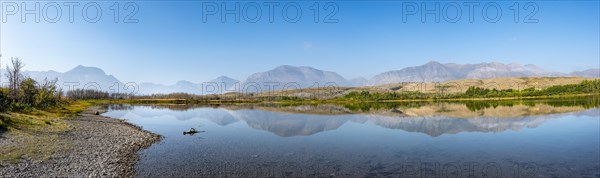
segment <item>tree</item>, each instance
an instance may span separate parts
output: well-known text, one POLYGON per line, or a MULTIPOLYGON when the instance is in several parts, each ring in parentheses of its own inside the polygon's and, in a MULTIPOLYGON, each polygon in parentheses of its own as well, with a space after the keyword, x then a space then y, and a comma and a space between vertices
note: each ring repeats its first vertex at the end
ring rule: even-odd
POLYGON ((449 88, 451 88, 451 86, 445 85, 436 85, 435 87, 437 90, 439 95, 440 94, 442 96, 446 94, 447 94, 449 88))
POLYGON ((20 84, 24 77, 21 73, 22 68, 23 69, 24 65, 20 59, 18 58, 11 58, 12 67, 6 67, 6 75, 9 81, 9 96, 11 100, 17 100, 20 92, 20 84))
POLYGON ((87 90, 81 89, 74 89, 76 90, 71 90, 66 93, 67 97, 71 99, 109 99, 110 97, 110 93, 101 91, 88 89, 87 90))
POLYGON ((35 98, 38 93, 37 82, 29 77, 21 82, 20 87, 21 92, 19 93, 21 94, 20 101, 22 103, 27 104, 31 106, 34 106, 36 103, 36 99, 35 98))
POLYGON ((41 108, 46 108, 51 106, 58 105, 62 94, 62 91, 59 90, 56 84, 57 83, 57 79, 53 80, 44 79, 41 83, 38 84, 38 90, 35 96, 35 106, 41 108))

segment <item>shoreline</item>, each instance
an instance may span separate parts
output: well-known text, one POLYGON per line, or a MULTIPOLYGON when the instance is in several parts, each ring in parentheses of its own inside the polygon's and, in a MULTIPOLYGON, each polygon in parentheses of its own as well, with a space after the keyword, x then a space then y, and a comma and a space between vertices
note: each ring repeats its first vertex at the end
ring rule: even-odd
POLYGON ((567 99, 575 99, 589 97, 599 97, 600 93, 587 93, 583 94, 554 95, 538 96, 516 97, 487 97, 489 98, 482 97, 460 98, 438 98, 416 99, 388 100, 351 100, 329 99, 322 99, 312 100, 308 99, 304 100, 207 100, 185 99, 111 99, 89 100, 93 103, 101 105, 112 104, 175 104, 179 105, 188 104, 271 104, 269 103, 278 104, 342 104, 365 103, 392 103, 415 102, 442 102, 465 101, 497 101, 520 100, 544 100, 567 99))
MULTIPOLYGON (((58 148, 50 153, 46 158, 40 160, 27 158, 21 158, 19 163, 10 163, 4 162, 0 163, 0 175, 8 177, 108 177, 135 177, 135 165, 139 159, 138 152, 161 140, 161 136, 144 130, 140 127, 119 119, 111 118, 99 115, 95 115, 96 112, 103 113, 107 110, 99 106, 90 106, 84 111, 80 113, 76 116, 65 120, 71 127, 69 131, 62 133, 51 135, 53 139, 47 143, 49 148, 58 148)), ((11 134, 5 131, 0 138, 0 147, 8 147, 17 145, 29 138, 11 134)))

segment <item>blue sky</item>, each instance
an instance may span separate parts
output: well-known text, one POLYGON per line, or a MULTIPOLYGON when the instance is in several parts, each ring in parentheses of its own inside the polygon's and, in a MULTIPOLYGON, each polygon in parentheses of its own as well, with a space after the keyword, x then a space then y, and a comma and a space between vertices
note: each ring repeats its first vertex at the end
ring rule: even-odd
MULTIPOLYGON (((224 75, 241 80, 254 72, 265 71, 280 65, 311 66, 320 69, 334 71, 347 78, 369 77, 385 71, 423 64, 432 60, 457 63, 501 62, 506 63, 535 64, 548 70, 566 72, 591 68, 598 68, 600 64, 599 1, 546 1, 533 4, 539 9, 532 19, 537 19, 539 23, 523 23, 524 17, 533 11, 533 5, 524 10, 526 1, 490 1, 498 4, 503 13, 495 24, 485 21, 482 10, 488 2, 482 2, 475 7, 474 22, 469 22, 467 8, 462 1, 440 1, 440 9, 448 7, 448 17, 452 18, 455 14, 449 3, 461 4, 462 15, 457 23, 446 22, 442 16, 437 24, 432 15, 426 15, 426 23, 421 22, 421 13, 406 16, 408 22, 403 22, 403 6, 408 7, 405 2, 377 1, 336 1, 334 5, 324 10, 327 1, 284 1, 274 8, 274 21, 269 23, 267 6, 261 6, 262 15, 257 23, 246 22, 241 15, 240 23, 236 23, 233 15, 227 15, 225 23, 221 22, 221 14, 208 15, 203 23, 203 4, 207 8, 214 2, 222 9, 222 1, 134 1, 139 9, 134 17, 139 23, 123 23, 122 19, 133 9, 124 9, 125 2, 119 0, 120 14, 119 23, 113 23, 114 12, 109 9, 115 1, 98 1, 103 14, 97 23, 88 23, 82 16, 82 6, 92 1, 86 1, 75 7, 74 22, 70 24, 66 6, 62 6, 62 15, 58 23, 48 23, 43 18, 36 24, 33 15, 26 15, 26 23, 21 22, 21 14, 7 15, 6 4, 1 4, 3 8, 0 38, 0 52, 4 55, 2 63, 6 64, 8 57, 20 57, 26 64, 26 70, 47 70, 66 71, 78 65, 99 67, 125 82, 152 82, 170 84, 180 80, 200 82, 224 75), (303 15, 297 23, 287 22, 281 13, 283 6, 291 2, 299 3, 303 15), (336 5, 339 11, 332 17, 339 23, 322 23, 324 19, 336 5), (314 12, 310 8, 316 2, 320 3, 319 23, 314 23, 314 12), (509 8, 519 2, 519 23, 514 23, 514 12, 509 8)), ((225 1, 225 6, 232 9, 236 2, 242 7, 248 6, 249 19, 256 12, 249 3, 263 5, 264 1, 225 1)), ((436 2, 426 1, 424 5, 432 9, 436 2)), ((287 11, 290 18, 295 16, 292 8, 287 11)), ((486 11, 490 18, 494 16, 495 10, 486 11)), ((48 1, 39 1, 41 7, 48 5, 48 1)), ((49 18, 56 13, 48 8, 49 18)), ((26 6, 31 5, 37 1, 26 1, 26 6)), ((95 11, 86 11, 93 16, 95 11)))

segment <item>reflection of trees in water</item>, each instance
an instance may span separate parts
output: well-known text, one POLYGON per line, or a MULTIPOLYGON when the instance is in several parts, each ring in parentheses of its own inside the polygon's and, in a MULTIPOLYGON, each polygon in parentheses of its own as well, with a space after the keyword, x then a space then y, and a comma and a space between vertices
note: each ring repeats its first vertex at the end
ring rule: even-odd
POLYGON ((177 104, 137 104, 133 105, 129 104, 113 104, 108 107, 108 109, 113 110, 131 110, 136 106, 144 106, 149 107, 152 109, 167 109, 177 111, 187 111, 192 109, 201 108, 205 108, 210 107, 215 108, 219 108, 219 105, 197 105, 177 104))
POLYGON ((110 106, 111 108, 109 109, 118 110, 129 110, 133 109, 134 106, 144 106, 148 107, 152 109, 167 109, 177 111, 186 111, 199 108, 209 108, 207 107, 214 108, 218 108, 221 106, 217 104, 204 104, 200 105, 184 104, 137 104, 133 105, 129 104, 115 104, 110 106))
MULTIPOLYGON (((453 111, 446 107, 448 104, 463 105, 471 112, 476 112, 491 108, 496 108, 501 106, 506 107, 513 107, 519 105, 531 107, 542 105, 546 105, 556 107, 563 107, 578 106, 587 109, 600 107, 600 96, 590 96, 588 97, 566 98, 539 100, 540 99, 532 100, 523 99, 519 100, 484 100, 454 101, 428 101, 406 102, 365 102, 347 103, 342 105, 330 104, 324 104, 278 103, 241 104, 155 104, 141 105, 150 107, 153 109, 168 109, 178 111, 186 111, 197 108, 223 108, 232 110, 245 109, 264 109, 272 111, 294 112, 305 113, 321 113, 321 111, 338 111, 338 113, 370 113, 376 111, 387 110, 394 113, 405 113, 401 109, 414 108, 418 108, 435 105, 438 106, 438 113, 453 111)), ((116 104, 110 106, 110 109, 117 110, 128 110, 132 109, 132 105, 126 104, 116 104)))
POLYGON ((566 106, 581 106, 587 109, 600 107, 600 96, 589 96, 584 99, 582 98, 568 98, 557 100, 549 100, 545 102, 546 104, 557 107, 566 106))
POLYGON ((588 98, 566 98, 546 100, 509 100, 487 101, 472 101, 458 102, 464 104, 465 104, 467 108, 472 111, 478 111, 489 108, 495 108, 501 106, 512 107, 516 105, 523 105, 533 107, 537 105, 543 104, 555 107, 560 107, 577 106, 582 107, 585 109, 595 108, 600 107, 600 99, 597 97, 592 97, 588 98))
POLYGON ((127 104, 115 104, 108 106, 107 109, 110 110, 132 110, 134 108, 133 105, 127 104))
MULTIPOLYGON (((372 110, 407 108, 418 108, 429 105, 448 104, 456 104, 465 105, 469 110, 474 112, 489 108, 495 108, 501 106, 512 107, 516 105, 522 105, 532 107, 543 104, 555 107, 580 106, 587 109, 600 107, 600 97, 596 96, 589 96, 591 97, 564 98, 540 100, 525 99, 519 100, 481 100, 459 101, 446 101, 442 102, 438 101, 420 102, 391 102, 379 103, 369 102, 344 104, 343 106, 352 111, 359 112, 368 112, 372 110)), ((448 111, 441 108, 440 112, 448 111)))
MULTIPOLYGON (((179 105, 172 104, 168 105, 151 105, 149 106, 153 109, 167 109, 177 111, 187 111, 196 108, 198 108, 198 106, 190 105, 179 105)), ((209 106, 205 106, 203 107, 207 107, 209 106)))
MULTIPOLYGON (((324 114, 329 113, 345 114, 360 113, 380 113, 382 111, 399 114, 406 113, 402 111, 411 108, 420 108, 428 106, 439 106, 437 112, 440 113, 454 111, 446 107, 449 105, 462 105, 472 112, 478 112, 487 109, 501 107, 507 107, 522 106, 533 107, 543 105, 555 107, 581 107, 584 109, 596 108, 600 107, 600 97, 596 96, 589 97, 569 98, 565 98, 541 100, 484 100, 454 101, 429 101, 407 102, 365 102, 347 103, 342 105, 330 104, 316 104, 286 103, 287 104, 273 103, 245 104, 157 104, 141 105, 150 107, 153 109, 168 109, 178 111, 186 111, 198 108, 223 108, 231 110, 248 109, 259 109, 273 111, 279 111, 283 112, 324 114)), ((132 109, 132 105, 126 104, 115 104, 109 109, 120 110, 128 110, 132 109)))
POLYGON ((445 106, 447 105, 441 104, 439 105, 439 109, 435 111, 439 113, 448 112, 455 111, 449 108, 445 106))
POLYGON ((433 104, 435 102, 397 102, 375 103, 364 103, 360 102, 362 103, 351 103, 343 105, 343 106, 352 111, 359 112, 368 112, 372 110, 388 109, 405 108, 414 108, 421 107, 427 105, 433 104))
POLYGON ((474 112, 482 110, 489 108, 497 108, 498 106, 502 106, 513 107, 515 103, 511 102, 504 103, 500 102, 483 102, 479 101, 473 102, 475 101, 469 101, 471 102, 466 102, 464 103, 469 110, 474 112))

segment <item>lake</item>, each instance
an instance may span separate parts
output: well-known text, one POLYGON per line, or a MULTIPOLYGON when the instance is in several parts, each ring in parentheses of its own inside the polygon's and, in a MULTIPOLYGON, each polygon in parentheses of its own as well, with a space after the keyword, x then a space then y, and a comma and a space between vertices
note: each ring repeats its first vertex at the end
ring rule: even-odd
POLYGON ((331 104, 309 105, 246 104, 234 105, 116 105, 108 106, 109 111, 103 115, 128 121, 147 130, 164 136, 163 140, 140 152, 140 160, 136 166, 138 176, 143 177, 165 176, 170 177, 241 177, 373 177, 600 177, 600 112, 598 100, 572 100, 533 101, 496 101, 395 103, 335 105, 331 104), (190 135, 182 133, 193 127, 202 132, 190 135))

